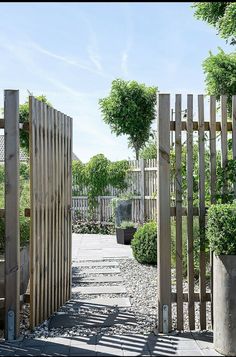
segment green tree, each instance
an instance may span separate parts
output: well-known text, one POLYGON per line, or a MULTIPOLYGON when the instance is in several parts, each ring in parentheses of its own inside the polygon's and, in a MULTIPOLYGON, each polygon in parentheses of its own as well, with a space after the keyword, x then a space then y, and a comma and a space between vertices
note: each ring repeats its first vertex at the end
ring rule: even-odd
POLYGON ((208 94, 211 95, 216 95, 217 100, 219 100, 221 95, 225 94, 228 95, 228 101, 229 115, 231 114, 231 110, 232 96, 236 94, 236 52, 227 54, 221 49, 219 49, 219 54, 214 55, 210 52, 209 57, 204 60, 203 65, 203 69, 206 76, 205 80, 208 94))
POLYGON ((198 19, 202 20, 213 26, 217 29, 219 35, 223 38, 231 41, 230 44, 236 44, 236 2, 196 2, 193 5, 194 10, 195 8, 194 16, 198 19))
POLYGON ((139 152, 149 137, 151 124, 155 117, 155 111, 157 87, 148 87, 144 84, 140 84, 135 81, 125 81, 121 79, 117 79, 112 82, 110 94, 108 97, 99 100, 99 103, 104 122, 110 126, 112 132, 119 136, 123 134, 128 136, 129 147, 134 149, 137 160, 139 157, 139 152))
MULTIPOLYGON (((20 105, 19 108, 19 117, 20 123, 24 123, 29 121, 29 102, 28 99, 25 103, 20 105)), ((20 145, 21 147, 28 156, 29 153, 29 133, 26 131, 22 129, 20 129, 20 145)), ((46 97, 47 96, 42 95, 35 98, 38 99, 38 100, 48 104, 50 106, 51 106, 50 101, 49 103, 46 97)))

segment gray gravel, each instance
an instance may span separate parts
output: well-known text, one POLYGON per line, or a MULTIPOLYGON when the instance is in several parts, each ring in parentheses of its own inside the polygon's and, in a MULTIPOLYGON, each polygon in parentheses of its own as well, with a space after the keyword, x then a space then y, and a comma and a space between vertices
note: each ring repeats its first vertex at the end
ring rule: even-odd
MULTIPOLYGON (((134 333, 145 334, 153 332, 156 328, 157 324, 157 270, 156 266, 142 265, 133 259, 117 259, 123 280, 127 293, 125 294, 119 294, 119 297, 130 297, 131 308, 119 308, 115 307, 98 309, 79 308, 75 309, 72 305, 66 304, 59 309, 59 313, 69 312, 71 314, 76 314, 97 313, 106 315, 116 313, 117 311, 134 313, 137 323, 132 327, 126 324, 115 325, 111 327, 99 327, 89 328, 81 326, 74 326, 72 329, 60 328, 49 330, 49 320, 45 321, 31 333, 28 329, 29 325, 29 305, 26 304, 22 313, 21 324, 21 333, 30 338, 39 337, 71 336, 76 335, 84 336, 106 334, 106 335, 134 333)), ((84 299, 103 298, 117 297, 117 294, 105 294, 87 295, 74 292, 72 287, 72 299, 82 298, 84 299)), ((184 303, 184 320, 185 322, 184 329, 188 331, 187 303, 184 303)), ((207 303, 207 329, 211 329, 210 314, 210 303, 207 303)), ((196 329, 199 329, 199 304, 196 304, 195 312, 196 314, 196 329)), ((174 328, 176 326, 176 304, 173 304, 172 312, 174 328)), ((78 269, 78 263, 74 264, 73 271, 74 275, 78 269)), ((172 275, 173 285, 175 281, 175 274, 173 270, 172 275)), ((184 291, 187 291, 187 283, 185 280, 184 285, 184 291)), ((101 285, 108 286, 112 284, 105 283, 101 285)), ((198 282, 196 282, 196 291, 198 287, 198 282)), ((118 282, 111 285, 120 285, 118 282)), ((87 287, 87 284, 82 285, 87 287)))

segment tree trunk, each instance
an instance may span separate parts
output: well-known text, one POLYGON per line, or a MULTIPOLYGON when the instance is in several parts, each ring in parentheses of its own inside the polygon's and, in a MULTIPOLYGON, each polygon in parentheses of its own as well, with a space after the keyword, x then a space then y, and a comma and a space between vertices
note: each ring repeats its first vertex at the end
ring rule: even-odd
POLYGON ((139 158, 139 149, 135 149, 136 160, 140 159, 139 158))

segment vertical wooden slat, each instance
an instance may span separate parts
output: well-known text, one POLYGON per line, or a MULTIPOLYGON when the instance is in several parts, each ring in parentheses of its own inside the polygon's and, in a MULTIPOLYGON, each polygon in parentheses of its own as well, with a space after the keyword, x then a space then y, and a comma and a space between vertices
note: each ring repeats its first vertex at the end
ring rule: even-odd
POLYGON ((71 212, 70 207, 71 209, 72 195, 72 158, 73 138, 72 134, 73 130, 73 122, 72 118, 70 118, 70 122, 69 131, 70 133, 68 137, 69 143, 69 152, 68 159, 69 157, 68 163, 69 161, 69 171, 68 190, 69 191, 68 198, 68 206, 69 208, 68 213, 68 217, 69 237, 69 245, 68 243, 69 249, 69 255, 68 253, 69 261, 69 294, 68 298, 71 298, 72 277, 72 268, 71 264, 72 260, 72 233, 71 216, 71 212))
MULTIPOLYGON (((210 150, 210 166, 211 188, 211 204, 215 204, 216 202, 216 97, 214 96, 210 96, 210 150)), ((211 289, 211 312, 212 328, 213 326, 213 253, 211 250, 210 255, 210 265, 211 275, 210 279, 211 289)))
POLYGON ((9 340, 15 339, 19 336, 20 320, 19 322, 20 312, 20 245, 19 222, 19 90, 4 90, 4 107, 5 129, 5 338, 9 340), (10 314, 13 314, 13 326, 9 322, 11 319, 10 314))
POLYGON ((37 113, 37 103, 34 98, 35 97, 29 96, 29 141, 30 163, 30 210, 31 214, 30 221, 30 326, 31 330, 35 325, 36 323, 35 308, 36 310, 36 285, 37 279, 36 274, 37 270, 36 261, 36 239, 37 233, 35 225, 36 215, 36 204, 37 196, 36 189, 33 185, 35 175, 38 152, 36 144, 36 138, 35 121, 37 113))
POLYGON ((40 142, 39 146, 41 155, 40 156, 40 176, 39 174, 40 182, 40 190, 39 194, 40 200, 40 220, 36 223, 40 226, 39 229, 39 236, 40 258, 40 263, 39 261, 40 269, 40 312, 39 323, 41 323, 44 319, 45 295, 45 288, 46 290, 45 283, 45 215, 44 198, 45 176, 45 168, 44 161, 45 157, 44 138, 44 125, 43 121, 44 115, 43 109, 44 110, 43 104, 40 100, 39 104, 40 112, 39 111, 40 117, 39 130, 40 138, 40 142))
POLYGON ((47 228, 48 252, 47 256, 48 274, 48 286, 49 290, 47 305, 47 319, 52 313, 52 297, 53 293, 52 288, 52 269, 51 262, 53 258, 52 251, 52 233, 51 218, 52 206, 51 202, 52 186, 52 159, 51 136, 51 108, 46 104, 47 116, 46 129, 46 138, 47 142, 46 144, 47 166, 47 182, 48 180, 47 187, 47 209, 46 213, 47 219, 47 228))
POLYGON ((157 261, 158 267, 158 302, 159 324, 159 332, 165 332, 170 331, 172 327, 171 324, 171 249, 170 214, 170 94, 158 94, 157 117, 157 168, 157 219, 157 247, 158 257, 157 261), (167 318, 165 322, 165 312, 163 320, 163 312, 165 308, 168 309, 167 318))
POLYGON ((58 140, 59 136, 58 134, 59 130, 58 121, 58 114, 56 110, 54 110, 54 142, 55 152, 54 159, 55 165, 54 170, 55 168, 55 283, 54 287, 55 301, 55 310, 57 309, 59 305, 59 301, 58 286, 60 280, 59 273, 59 267, 58 269, 59 261, 59 238, 58 240, 59 232, 58 220, 59 218, 59 204, 58 206, 59 198, 59 186, 58 182, 59 178, 59 171, 58 167, 59 163, 58 158, 58 140))
POLYGON ((43 320, 47 319, 49 315, 49 308, 48 299, 50 302, 51 296, 51 288, 49 284, 49 263, 48 259, 49 247, 48 221, 48 210, 49 206, 48 197, 49 184, 48 167, 48 155, 50 155, 48 151, 48 117, 47 104, 42 102, 43 114, 43 146, 44 154, 42 158, 42 161, 44 169, 43 192, 43 204, 42 208, 44 213, 44 237, 41 238, 44 240, 44 253, 43 251, 44 257, 44 303, 43 316, 43 320))
POLYGON ((58 128, 58 150, 57 154, 58 158, 58 223, 57 221, 58 227, 58 264, 57 268, 59 272, 59 277, 57 289, 58 297, 58 306, 62 305, 61 304, 61 299, 62 279, 62 263, 61 265, 62 251, 61 246, 62 242, 62 238, 61 219, 61 195, 62 197, 61 188, 61 159, 60 161, 61 155, 61 114, 62 113, 58 112, 57 122, 58 128))
POLYGON ((34 124, 35 124, 36 137, 35 148, 35 152, 36 156, 35 159, 35 170, 33 178, 33 190, 35 190, 35 200, 34 202, 36 211, 36 215, 34 225, 35 223, 36 236, 33 238, 35 246, 36 252, 35 262, 31 263, 35 265, 36 272, 35 273, 36 278, 35 303, 35 311, 33 312, 35 315, 35 324, 37 325, 40 320, 40 308, 41 310, 40 301, 40 243, 40 230, 41 228, 39 223, 40 221, 40 212, 41 208, 40 203, 40 193, 41 191, 40 176, 42 176, 37 173, 41 172, 40 159, 40 129, 39 131, 40 124, 40 102, 36 101, 36 116, 34 124))
POLYGON ((63 303, 64 287, 65 283, 64 262, 64 212, 64 164, 63 160, 64 156, 64 116, 61 112, 61 132, 60 136, 61 144, 60 156, 61 164, 61 171, 60 175, 61 183, 61 198, 60 202, 61 208, 61 218, 60 216, 61 222, 61 278, 61 300, 60 305, 64 304, 63 303))
POLYGON ((68 166, 67 149, 68 151, 67 142, 68 131, 67 120, 68 122, 67 116, 64 116, 64 172, 63 170, 64 176, 64 186, 65 184, 64 191, 64 242, 64 256, 65 276, 64 297, 64 301, 68 300, 67 299, 68 281, 68 264, 67 266, 68 260, 68 241, 67 243, 68 235, 68 229, 67 231, 68 223, 68 215, 67 202, 68 198, 67 197, 68 193, 67 188, 67 164, 68 166))
MULTIPOLYGON (((223 177, 224 177, 226 165, 227 163, 227 96, 222 94, 221 99, 221 155, 221 162, 223 173, 223 177)), ((222 203, 224 203, 227 201, 225 195, 227 192, 227 183, 226 179, 223 179, 222 195, 223 195, 222 199, 222 203)))
POLYGON ((202 330, 206 329, 206 276, 206 268, 205 245, 205 158, 204 129, 204 95, 198 95, 198 110, 199 132, 199 185, 199 219, 200 241, 200 254, 199 275, 200 297, 200 327, 202 330))
POLYGON ((141 168, 140 175, 140 193, 141 197, 140 202, 140 221, 143 225, 145 218, 145 162, 143 158, 141 159, 140 160, 140 170, 141 168))
MULTIPOLYGON (((236 95, 232 96, 232 143, 233 159, 236 160, 236 95)), ((236 198, 236 181, 234 184, 234 194, 236 198)))
POLYGON ((190 330, 195 330, 195 320, 194 297, 194 268, 193 245, 193 95, 188 95, 187 98, 187 195, 188 199, 187 206, 187 250, 188 258, 187 256, 188 265, 188 269, 187 273, 188 277, 188 306, 189 326, 190 330))
POLYGON ((176 121, 175 130, 175 160, 176 178, 175 176, 176 184, 176 246, 176 281, 177 303, 177 329, 182 331, 183 327, 183 284, 182 277, 183 279, 182 258, 182 185, 181 158, 182 154, 181 131, 181 95, 177 93, 176 97, 175 108, 175 123, 176 121))

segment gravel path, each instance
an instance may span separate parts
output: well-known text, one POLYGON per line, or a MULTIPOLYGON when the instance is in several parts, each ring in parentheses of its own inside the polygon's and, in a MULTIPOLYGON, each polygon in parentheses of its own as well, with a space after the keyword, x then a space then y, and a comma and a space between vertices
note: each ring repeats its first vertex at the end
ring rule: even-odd
MULTIPOLYGON (((127 314, 131 314, 135 317, 136 322, 133 326, 123 323, 108 327, 86 327, 78 325, 71 328, 61 328, 49 329, 49 319, 35 329, 33 333, 28 330, 29 324, 29 305, 26 304, 21 315, 21 333, 31 338, 44 336, 44 337, 67 336, 79 335, 83 336, 94 335, 101 335, 105 334, 109 335, 129 333, 139 333, 144 334, 153 332, 157 325, 157 268, 154 266, 142 265, 133 259, 117 259, 127 293, 119 294, 120 297, 129 297, 131 304, 130 308, 107 307, 96 309, 83 307, 79 308, 67 303, 59 309, 59 313, 69 313, 73 315, 77 315, 86 316, 86 314, 99 314, 105 318, 108 316, 114 316, 119 313, 127 314)), ((118 297, 116 294, 82 295, 76 292, 72 290, 72 299, 82 299, 104 298, 118 297)), ((207 329, 211 330, 210 313, 210 303, 207 303, 207 329)), ((184 328, 188 331, 187 307, 187 303, 184 303, 184 319, 185 323, 184 328)), ((199 304, 196 304, 196 329, 199 329, 199 304)), ((176 304, 173 304, 172 314, 174 327, 176 327, 176 304)), ((104 283, 103 286, 113 286, 121 283, 104 283)), ((78 270, 77 263, 74 263, 74 275, 78 270)), ((187 282, 184 282, 184 291, 187 291, 187 282)), ((172 273, 172 280, 175 281, 174 270, 172 273)), ((86 284, 82 284, 79 286, 86 286, 86 284)), ((75 282, 72 286, 77 286, 75 282)))

